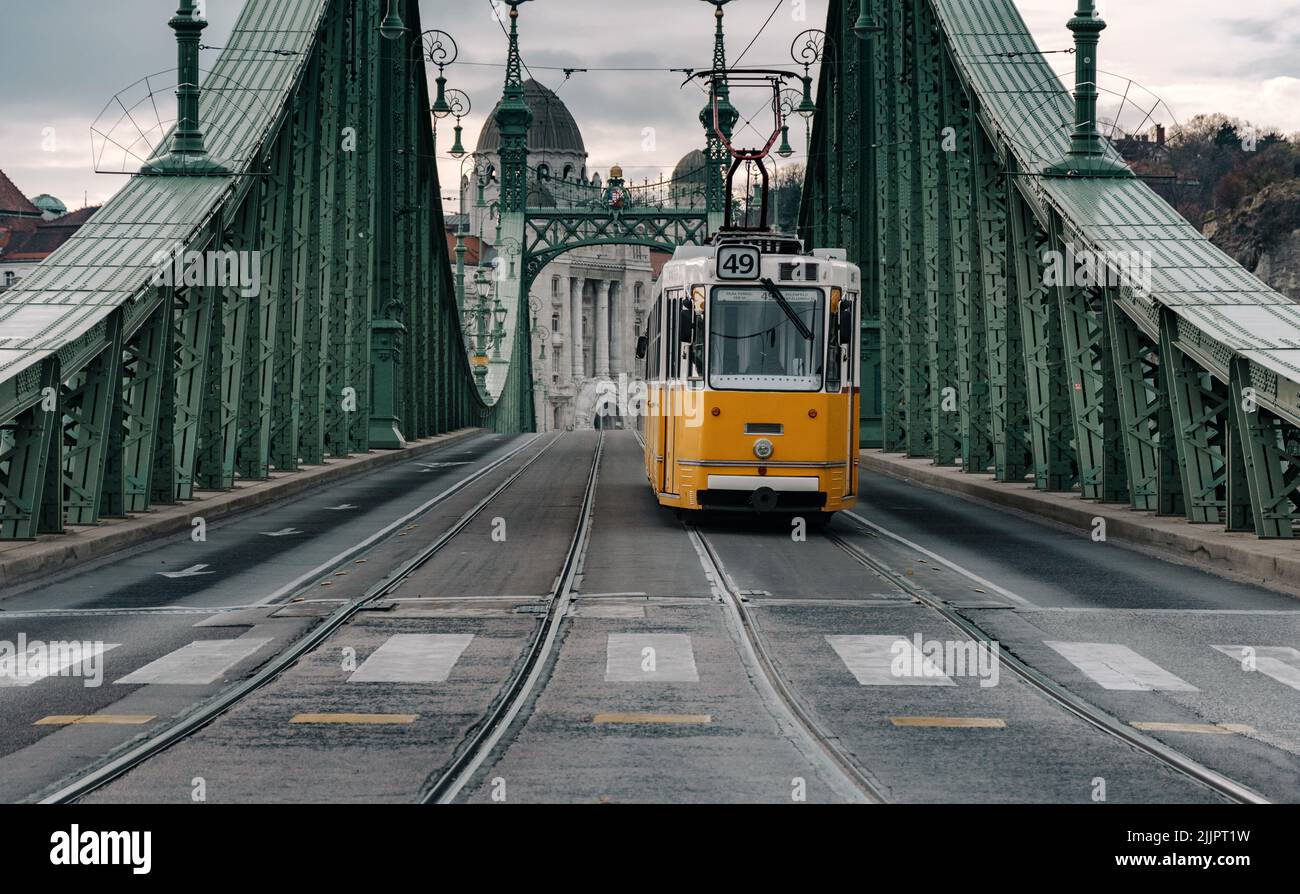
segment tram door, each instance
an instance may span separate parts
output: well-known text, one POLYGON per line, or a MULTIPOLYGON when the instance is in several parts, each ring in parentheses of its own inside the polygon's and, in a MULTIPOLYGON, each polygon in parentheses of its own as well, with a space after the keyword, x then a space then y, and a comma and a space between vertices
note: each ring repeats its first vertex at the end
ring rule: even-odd
POLYGON ((679 326, 681 290, 667 290, 664 295, 663 305, 665 312, 661 320, 664 336, 664 355, 665 365, 663 377, 664 383, 661 423, 662 453, 664 457, 662 482, 660 488, 661 493, 676 494, 676 424, 680 409, 679 404, 681 397, 678 391, 680 345, 679 326))

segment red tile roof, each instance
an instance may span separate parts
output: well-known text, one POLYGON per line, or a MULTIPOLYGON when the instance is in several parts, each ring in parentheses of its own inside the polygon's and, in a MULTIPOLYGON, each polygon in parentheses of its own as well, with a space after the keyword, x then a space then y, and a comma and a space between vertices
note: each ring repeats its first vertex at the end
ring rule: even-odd
POLYGON ((4 172, 0 170, 0 217, 17 214, 38 216, 42 213, 12 182, 4 172))
POLYGON ((28 227, 25 220, 17 218, 0 219, 0 261, 42 261, 65 243, 98 209, 98 205, 76 211, 51 221, 32 221, 33 225, 28 227), (22 224, 15 227, 9 224, 22 224))

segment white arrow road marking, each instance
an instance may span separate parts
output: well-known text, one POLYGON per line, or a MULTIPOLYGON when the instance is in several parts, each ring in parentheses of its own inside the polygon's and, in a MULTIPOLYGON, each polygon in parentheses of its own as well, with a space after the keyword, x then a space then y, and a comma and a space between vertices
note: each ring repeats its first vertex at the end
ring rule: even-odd
POLYGON ((426 472, 441 469, 469 465, 468 461, 462 462, 459 461, 455 462, 420 463, 416 463, 426 472))
POLYGON ((1241 661, 1247 656, 1246 649, 1251 649, 1255 657, 1255 669, 1261 673, 1296 690, 1300 690, 1300 651, 1292 647, 1228 645, 1215 645, 1211 647, 1232 658, 1241 661))
POLYGON ((1057 652, 1100 686, 1109 690, 1138 691, 1150 691, 1154 690, 1196 692, 1197 688, 1121 644, 1048 641, 1044 644, 1057 652))
POLYGON ((261 532, 263 536, 277 537, 294 535, 304 533, 303 531, 290 527, 274 532, 261 532))
POLYGON ((359 507, 355 505, 346 503, 333 507, 327 507, 326 511, 337 511, 355 509, 359 507))
POLYGON ((174 572, 158 572, 158 575, 173 579, 212 574, 216 572, 208 571, 204 571, 210 566, 206 564, 196 564, 182 571, 174 572))

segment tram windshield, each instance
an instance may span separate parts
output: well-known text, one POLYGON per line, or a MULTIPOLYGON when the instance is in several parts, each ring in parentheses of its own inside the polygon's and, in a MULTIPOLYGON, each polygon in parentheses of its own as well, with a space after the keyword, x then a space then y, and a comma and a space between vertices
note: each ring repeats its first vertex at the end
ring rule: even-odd
POLYGON ((709 348, 710 388, 722 390, 787 391, 820 391, 823 384, 824 341, 823 310, 824 295, 821 289, 766 286, 714 287, 711 298, 709 348))

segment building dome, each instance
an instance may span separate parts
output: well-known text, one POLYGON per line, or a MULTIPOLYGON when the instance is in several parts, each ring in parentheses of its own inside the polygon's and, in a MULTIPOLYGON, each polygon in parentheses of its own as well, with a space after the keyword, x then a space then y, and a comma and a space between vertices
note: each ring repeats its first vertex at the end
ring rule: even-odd
POLYGON ((671 194, 673 204, 682 207, 703 207, 706 203, 706 169, 708 162, 705 152, 699 149, 695 149, 683 156, 674 169, 672 177, 671 194))
POLYGON ((705 180, 704 170, 707 163, 707 157, 703 150, 695 149, 683 156, 673 171, 672 179, 686 182, 703 184, 705 180))
POLYGON ((65 204, 57 198, 48 194, 41 194, 33 199, 32 203, 43 212, 54 217, 60 217, 66 215, 68 210, 65 204))
MULTIPOLYGON (((556 94, 531 78, 523 83, 525 100, 533 116, 527 139, 527 147, 530 153, 574 153, 585 157, 586 151, 584 141, 574 117, 556 94)), ((500 153, 501 136, 496 117, 500 102, 489 115, 480 133, 476 149, 476 153, 500 153)))

